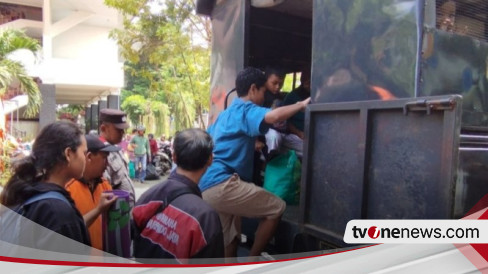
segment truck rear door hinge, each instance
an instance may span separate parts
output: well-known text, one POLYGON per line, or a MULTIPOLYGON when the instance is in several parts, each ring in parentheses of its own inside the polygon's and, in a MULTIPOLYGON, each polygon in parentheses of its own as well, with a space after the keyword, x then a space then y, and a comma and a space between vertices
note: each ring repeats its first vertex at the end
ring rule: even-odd
POLYGON ((403 108, 403 114, 407 116, 409 111, 425 111, 429 116, 432 110, 453 110, 456 105, 455 97, 451 98, 439 99, 433 99, 431 100, 427 99, 423 99, 410 102, 406 103, 403 108))

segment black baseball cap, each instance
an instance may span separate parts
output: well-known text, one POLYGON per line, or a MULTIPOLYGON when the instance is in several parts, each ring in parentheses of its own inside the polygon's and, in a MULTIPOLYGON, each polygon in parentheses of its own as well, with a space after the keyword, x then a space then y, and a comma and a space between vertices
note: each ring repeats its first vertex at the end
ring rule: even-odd
POLYGON ((127 122, 127 117, 126 113, 120 110, 114 109, 101 109, 100 112, 99 118, 100 122, 110 123, 114 124, 115 127, 119 129, 125 129, 129 128, 129 124, 127 122))
POLYGON ((113 145, 107 144, 100 140, 98 136, 91 134, 87 134, 89 135, 85 135, 87 146, 89 152, 100 152, 98 151, 107 152, 116 152, 121 150, 121 148, 117 146, 113 145))

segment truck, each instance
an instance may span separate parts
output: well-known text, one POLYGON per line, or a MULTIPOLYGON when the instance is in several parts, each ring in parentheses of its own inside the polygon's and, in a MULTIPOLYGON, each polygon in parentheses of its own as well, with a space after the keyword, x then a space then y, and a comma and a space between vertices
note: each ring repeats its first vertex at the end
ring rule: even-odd
MULTIPOLYGON (((347 222, 353 219, 458 219, 486 206, 485 196, 488 192, 488 20, 488 2, 481 0, 227 0, 197 0, 197 12, 212 19, 211 98, 210 124, 214 121, 227 102, 234 98, 225 96, 233 89, 236 74, 245 67, 251 66, 263 69, 271 65, 285 70, 295 83, 300 72, 311 69, 311 104, 306 112, 304 150, 299 206, 288 206, 272 243, 272 249, 278 254, 351 247, 342 240, 347 222)), ((243 228, 243 232, 252 240, 252 229, 243 228)))

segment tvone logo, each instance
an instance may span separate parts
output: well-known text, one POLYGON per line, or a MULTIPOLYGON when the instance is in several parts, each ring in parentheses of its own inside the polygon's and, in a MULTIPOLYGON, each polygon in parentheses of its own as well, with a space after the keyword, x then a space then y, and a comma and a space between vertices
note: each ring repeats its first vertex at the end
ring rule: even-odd
POLYGON ((376 239, 380 236, 381 232, 379 228, 375 226, 372 226, 368 228, 358 228, 357 226, 353 226, 352 229, 354 238, 365 238, 368 236, 372 239, 376 239))
POLYGON ((380 229, 379 229, 375 226, 371 226, 368 230, 368 236, 373 239, 375 239, 379 237, 380 233, 380 229))

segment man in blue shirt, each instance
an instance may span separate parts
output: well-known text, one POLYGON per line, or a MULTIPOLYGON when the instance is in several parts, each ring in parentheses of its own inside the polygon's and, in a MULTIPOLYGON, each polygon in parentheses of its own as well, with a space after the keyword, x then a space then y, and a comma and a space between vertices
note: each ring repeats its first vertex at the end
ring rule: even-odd
POLYGON ((240 233, 240 216, 255 218, 260 218, 261 220, 256 232, 255 240, 249 255, 254 256, 259 256, 274 233, 286 206, 284 202, 278 197, 260 187, 248 182, 252 181, 253 159, 256 137, 266 133, 270 125, 287 119, 296 113, 305 109, 311 98, 309 98, 291 105, 272 110, 263 107, 266 79, 262 71, 255 68, 248 68, 238 73, 236 80, 237 97, 229 108, 221 113, 215 122, 208 130, 215 143, 214 152, 214 161, 202 178, 199 185, 203 198, 219 213, 224 235, 225 257, 236 257, 237 246, 240 233))

